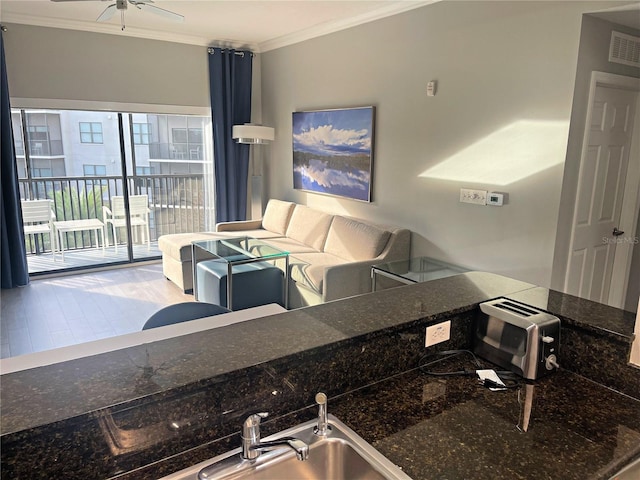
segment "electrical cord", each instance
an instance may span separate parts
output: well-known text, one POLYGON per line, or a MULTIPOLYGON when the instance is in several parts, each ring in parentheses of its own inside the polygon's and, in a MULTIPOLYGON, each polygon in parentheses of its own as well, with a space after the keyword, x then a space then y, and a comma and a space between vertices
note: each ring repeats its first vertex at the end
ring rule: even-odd
MULTIPOLYGON (((442 357, 427 363, 422 362, 434 354, 426 354, 420 358, 418 367, 420 371, 428 375, 441 377, 450 376, 475 376, 478 370, 484 369, 482 365, 474 353, 469 350, 449 350, 445 351, 437 352, 437 355, 442 357), (430 367, 462 354, 471 355, 471 361, 475 367, 474 369, 465 369, 447 372, 438 372, 426 369, 426 367, 430 367)), ((481 385, 488 388, 499 389, 510 389, 520 387, 520 380, 518 376, 510 371, 495 371, 504 385, 502 385, 490 379, 479 380, 481 385)))

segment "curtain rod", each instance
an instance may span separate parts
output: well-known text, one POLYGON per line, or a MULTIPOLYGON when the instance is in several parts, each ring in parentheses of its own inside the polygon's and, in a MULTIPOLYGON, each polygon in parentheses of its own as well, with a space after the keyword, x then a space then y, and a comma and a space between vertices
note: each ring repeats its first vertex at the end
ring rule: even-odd
MULTIPOLYGON (((236 55, 243 56, 246 54, 244 53, 248 53, 253 57, 256 55, 252 52, 248 51, 234 51, 235 56, 236 55)), ((208 47, 206 51, 210 54, 214 54, 215 50, 215 48, 219 48, 222 50, 231 50, 231 49, 219 47, 208 47)))

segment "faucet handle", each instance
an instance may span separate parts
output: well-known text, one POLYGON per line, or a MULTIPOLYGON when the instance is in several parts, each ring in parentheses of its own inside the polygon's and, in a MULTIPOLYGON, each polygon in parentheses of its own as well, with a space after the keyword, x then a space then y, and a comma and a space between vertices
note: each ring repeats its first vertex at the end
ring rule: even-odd
POLYGON ((242 435, 243 439, 245 439, 256 442, 260 440, 260 424, 262 419, 268 417, 268 412, 260 412, 248 416, 243 423, 242 430, 242 435))
POLYGON ((269 416, 268 412, 260 412, 248 416, 245 420, 243 424, 243 428, 249 428, 256 427, 260 425, 261 419, 266 418, 269 416))
POLYGON ((315 400, 319 407, 317 426, 313 429, 315 434, 321 436, 326 436, 328 432, 332 428, 328 425, 327 410, 327 397, 325 393, 320 392, 315 395, 315 400))
POLYGON ((268 412, 260 412, 248 416, 243 423, 241 436, 242 446, 242 457, 245 459, 256 459, 260 452, 252 451, 250 448, 260 442, 260 425, 261 419, 268 417, 268 412))

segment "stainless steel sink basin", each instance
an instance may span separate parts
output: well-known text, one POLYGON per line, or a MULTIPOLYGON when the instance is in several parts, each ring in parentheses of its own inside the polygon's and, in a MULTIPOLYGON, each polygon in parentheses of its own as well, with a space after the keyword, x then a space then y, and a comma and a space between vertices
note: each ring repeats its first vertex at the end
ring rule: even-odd
POLYGON ((325 437, 314 434, 315 421, 305 423, 263 439, 269 441, 288 436, 296 437, 309 445, 308 460, 299 461, 291 449, 279 449, 262 453, 255 461, 241 460, 239 448, 166 477, 160 480, 198 480, 199 473, 204 469, 204 478, 219 480, 247 479, 252 480, 294 479, 319 480, 382 480, 386 479, 411 480, 401 469, 390 461, 352 430, 333 416, 329 415, 330 432, 325 437))
POLYGON ((640 457, 625 467, 612 476, 610 480, 636 480, 640 478, 640 457))

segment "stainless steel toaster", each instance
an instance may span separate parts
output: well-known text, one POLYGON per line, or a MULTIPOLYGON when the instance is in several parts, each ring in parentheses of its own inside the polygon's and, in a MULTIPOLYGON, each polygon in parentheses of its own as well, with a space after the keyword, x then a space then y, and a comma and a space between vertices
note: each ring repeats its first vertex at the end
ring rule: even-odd
POLYGON ((498 299, 482 303, 476 318, 473 341, 473 350, 475 354, 501 367, 509 370, 527 379, 534 380, 557 369, 560 340, 560 321, 557 317, 525 304, 504 298, 498 299))

